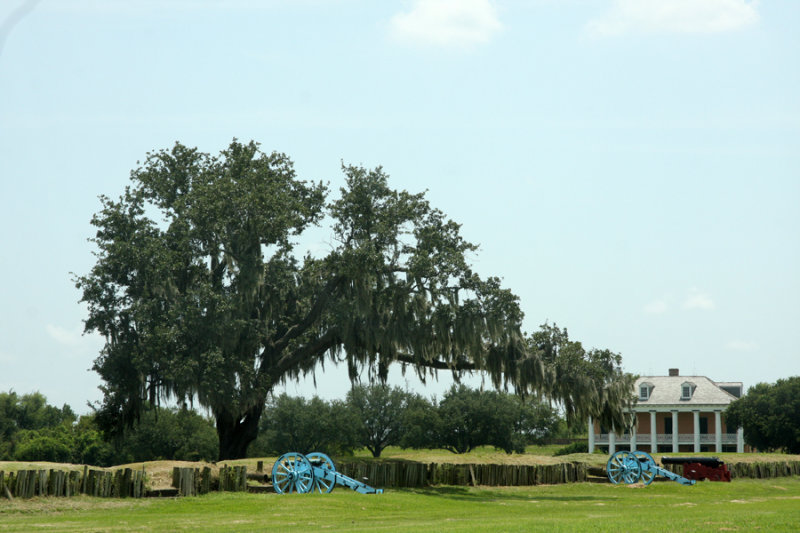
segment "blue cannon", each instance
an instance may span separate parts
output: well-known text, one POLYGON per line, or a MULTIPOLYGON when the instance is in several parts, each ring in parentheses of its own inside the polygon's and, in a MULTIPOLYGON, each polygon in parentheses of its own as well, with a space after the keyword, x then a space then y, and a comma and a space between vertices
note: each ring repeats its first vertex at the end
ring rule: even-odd
POLYGON ((315 452, 305 455, 295 452, 290 452, 278 457, 272 469, 272 481, 274 489, 278 494, 305 493, 315 492, 324 493, 330 493, 336 485, 344 486, 363 494, 382 494, 384 489, 376 489, 342 474, 336 471, 333 461, 325 453, 315 452))
POLYGON ((608 461, 606 467, 607 474, 610 481, 615 484, 631 484, 639 482, 649 485, 657 475, 662 476, 685 485, 693 485, 697 482, 693 479, 688 479, 658 466, 648 453, 641 451, 619 451, 612 455, 608 461))

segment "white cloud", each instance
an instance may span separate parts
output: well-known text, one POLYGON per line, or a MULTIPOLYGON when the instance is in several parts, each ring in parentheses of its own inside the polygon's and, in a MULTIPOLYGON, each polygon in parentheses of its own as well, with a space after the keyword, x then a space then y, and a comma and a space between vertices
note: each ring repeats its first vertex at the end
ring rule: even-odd
POLYGON ((647 314, 661 314, 667 311, 669 307, 668 303, 663 299, 657 299, 650 302, 644 306, 643 311, 647 314))
POLYGON ((758 349, 758 345, 754 342, 739 340, 732 340, 725 345, 728 350, 743 352, 750 352, 754 351, 758 349))
MULTIPOLYGON (((15 362, 17 358, 10 354, 0 351, 0 363, 6 364, 10 364, 15 362)), ((1 387, 0 390, 2 390, 1 387)))
POLYGON ((610 36, 631 33, 713 33, 736 30, 755 23, 759 18, 756 1, 738 0, 615 0, 609 12, 597 19, 590 21, 587 25, 588 33, 597 36, 610 36))
POLYGON ((83 334, 83 328, 79 326, 71 330, 63 327, 47 324, 45 328, 47 335, 62 347, 65 348, 67 353, 73 355, 84 355, 87 353, 98 353, 104 343, 103 338, 95 333, 89 334, 83 334))
POLYGON ((64 346, 76 346, 81 343, 82 339, 80 330, 68 330, 65 328, 48 324, 46 327, 47 334, 54 340, 64 346))
POLYGON ((496 10, 489 0, 415 0, 410 11, 398 13, 390 19, 390 30, 393 38, 402 42, 425 45, 450 46, 466 46, 486 43, 496 33, 502 29, 496 10))
POLYGON ((692 288, 689 295, 684 302, 683 308, 688 309, 713 310, 716 306, 712 298, 708 294, 692 288))

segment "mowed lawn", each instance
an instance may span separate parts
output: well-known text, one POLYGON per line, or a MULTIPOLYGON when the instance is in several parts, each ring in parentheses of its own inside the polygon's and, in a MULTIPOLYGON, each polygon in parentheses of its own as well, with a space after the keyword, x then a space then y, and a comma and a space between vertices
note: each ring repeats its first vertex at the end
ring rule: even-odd
POLYGON ((412 490, 390 490, 381 495, 362 495, 340 488, 327 495, 296 495, 218 493, 192 498, 125 500, 104 500, 85 497, 0 501, 0 531, 398 531, 660 531, 800 531, 800 477, 766 480, 736 480, 731 483, 702 482, 691 488, 667 481, 658 481, 647 487, 586 483, 552 486, 494 488, 440 487, 412 490))

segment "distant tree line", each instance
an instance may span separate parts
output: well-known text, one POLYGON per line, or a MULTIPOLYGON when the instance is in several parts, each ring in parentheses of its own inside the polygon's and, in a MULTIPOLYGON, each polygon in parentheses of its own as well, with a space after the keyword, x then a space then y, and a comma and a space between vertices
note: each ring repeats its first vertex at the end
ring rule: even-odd
POLYGON ((0 393, 0 461, 44 461, 107 466, 159 459, 190 460, 214 460, 218 453, 216 433, 212 421, 189 409, 164 408, 143 412, 140 423, 119 440, 110 439, 99 430, 94 415, 78 417, 68 405, 58 408, 47 404, 45 396, 38 392, 20 395, 11 391, 0 393))
MULTIPOLYGON (((464 454, 479 446, 494 446, 507 452, 523 452, 526 445, 564 433, 566 425, 556 409, 544 403, 506 393, 471 389, 461 385, 452 387, 441 400, 424 398, 418 394, 383 385, 353 386, 344 400, 327 401, 315 396, 309 399, 283 394, 270 400, 265 408, 270 415, 263 419, 257 440, 247 449, 250 457, 275 455, 290 451, 320 451, 333 455, 346 455, 365 447, 376 458, 389 446, 408 448, 437 448, 464 454)), ((13 391, 0 394, 0 460, 61 462, 105 466, 155 460, 215 460, 219 451, 213 420, 186 408, 160 408, 143 412, 139 423, 121 437, 102 434, 93 415, 77 416, 67 404, 60 408, 49 405, 41 393, 19 395, 13 391)))
POLYGON ((554 407, 533 399, 524 400, 515 395, 501 392, 470 389, 462 385, 453 386, 440 401, 394 387, 375 384, 354 386, 343 401, 327 402, 317 397, 309 399, 280 395, 267 405, 268 416, 262 422, 258 438, 248 449, 249 456, 266 456, 292 451, 306 452, 320 451, 336 455, 347 454, 357 449, 366 448, 377 458, 387 446, 423 449, 443 449, 456 453, 466 453, 479 446, 493 446, 508 453, 522 453, 527 445, 555 435, 564 429, 565 424, 554 407))

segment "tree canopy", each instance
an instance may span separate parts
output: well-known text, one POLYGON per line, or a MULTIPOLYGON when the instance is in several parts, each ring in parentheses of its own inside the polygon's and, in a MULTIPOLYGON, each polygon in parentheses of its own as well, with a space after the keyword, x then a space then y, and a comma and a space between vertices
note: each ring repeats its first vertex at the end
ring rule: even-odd
POLYGON ((46 397, 39 392, 19 395, 12 390, 8 392, 0 392, 0 460, 7 460, 14 457, 20 436, 26 437, 36 431, 70 425, 76 421, 77 417, 70 407, 66 404, 60 409, 47 403, 46 397))
POLYGON ((331 455, 349 454, 358 447, 356 443, 355 428, 357 420, 349 410, 347 405, 342 400, 326 401, 314 395, 310 400, 300 397, 290 397, 284 393, 268 401, 260 427, 260 436, 250 447, 248 456, 280 455, 292 450, 301 453, 321 452, 331 455))
POLYGON ((743 428, 745 441, 755 448, 766 451, 782 449, 789 453, 800 454, 800 376, 777 380, 775 384, 760 383, 753 387, 740 399, 730 404, 726 411, 726 421, 729 426, 743 428))
MULTIPOLYGON (((472 271, 466 256, 478 247, 462 238, 459 227, 420 195, 392 189, 383 170, 343 165, 345 183, 336 199, 329 199, 326 185, 297 179, 290 159, 282 154, 261 152, 257 144, 234 141, 216 157, 182 145, 152 153, 131 174, 131 183, 117 200, 101 196, 102 208, 93 218, 97 261, 89 273, 75 279, 89 310, 85 328, 105 336, 105 346, 93 366, 103 380, 104 399, 96 419, 110 433, 136 422, 142 411, 166 398, 199 402, 213 413, 220 444, 220 459, 244 457, 248 444, 255 439, 267 397, 278 383, 304 375, 325 364, 345 364, 353 380, 365 369, 372 380, 385 381, 390 364, 411 368, 424 379, 438 372, 485 371, 496 387, 513 386, 518 392, 547 394, 561 401, 564 389, 553 387, 537 350, 532 350, 519 331, 523 315, 517 297, 494 277, 483 278, 472 271), (329 222, 333 240, 329 253, 320 258, 303 252, 298 240, 310 226, 329 222)), ((570 403, 588 409, 595 397, 570 395, 570 403)))
POLYGON ((562 405, 569 425, 582 424, 591 416, 606 427, 622 430, 627 429, 633 421, 629 408, 635 400, 632 396, 636 377, 622 370, 622 356, 607 349, 594 349, 586 350, 580 342, 570 340, 567 330, 546 323, 527 339, 530 350, 539 354, 549 374, 551 396, 562 405))
POLYGON ((416 399, 416 395, 396 387, 379 384, 373 384, 369 386, 357 385, 348 392, 346 400, 349 409, 353 412, 354 426, 357 442, 368 449, 374 457, 380 457, 382 450, 388 446, 399 443, 403 430, 403 420, 405 411, 409 403, 416 399))

